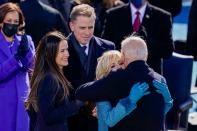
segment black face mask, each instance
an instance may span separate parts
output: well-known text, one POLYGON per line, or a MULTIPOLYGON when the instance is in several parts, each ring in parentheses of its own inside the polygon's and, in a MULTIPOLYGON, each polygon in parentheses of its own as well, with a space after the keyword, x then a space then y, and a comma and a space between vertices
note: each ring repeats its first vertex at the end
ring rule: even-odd
POLYGON ((2 29, 3 33, 8 37, 12 37, 13 35, 17 33, 18 29, 18 24, 16 24, 4 23, 2 29))

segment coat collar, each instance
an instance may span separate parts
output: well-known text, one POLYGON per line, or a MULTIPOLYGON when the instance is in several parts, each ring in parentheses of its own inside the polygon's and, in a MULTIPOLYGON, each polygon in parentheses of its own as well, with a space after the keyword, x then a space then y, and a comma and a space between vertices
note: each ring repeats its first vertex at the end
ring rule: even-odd
MULTIPOLYGON (((8 45, 9 44, 6 40, 1 31, 0 33, 0 42, 1 40, 0 47, 0 51, 1 49, 3 53, 7 56, 8 56, 8 57, 12 55, 8 45)), ((17 38, 15 34, 14 39, 13 43, 14 41, 13 45, 14 47, 12 48, 17 48, 18 47, 19 43, 18 36, 17 38), (17 43, 18 45, 16 45, 17 43)))
MULTIPOLYGON (((147 24, 151 16, 151 11, 152 13, 151 9, 152 11, 152 7, 148 2, 146 8, 143 19, 142 20, 142 25, 146 24, 146 22, 147 24)), ((127 19, 130 19, 130 24, 128 25, 132 25, 132 20, 133 18, 132 17, 130 5, 128 2, 124 7, 125 9, 125 14, 126 12, 125 16, 126 14, 129 18, 127 19)))
POLYGON ((11 54, 8 44, 8 43, 1 32, 0 33, 0 41, 1 41, 0 45, 0 49, 6 56, 10 56, 11 54))

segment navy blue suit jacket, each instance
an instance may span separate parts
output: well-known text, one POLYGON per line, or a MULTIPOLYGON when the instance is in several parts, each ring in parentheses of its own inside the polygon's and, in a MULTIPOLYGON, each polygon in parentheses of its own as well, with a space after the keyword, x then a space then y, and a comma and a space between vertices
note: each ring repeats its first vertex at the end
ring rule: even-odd
POLYGON ((119 99, 123 98, 129 95, 130 90, 133 84, 137 82, 146 82, 150 85, 151 94, 145 96, 138 102, 137 107, 132 113, 127 116, 114 126, 115 127, 110 128, 110 131, 158 131, 163 128, 164 116, 164 101, 162 96, 154 91, 154 88, 152 84, 152 79, 156 79, 160 80, 162 77, 151 69, 148 66, 144 61, 137 61, 130 63, 126 69, 124 70, 120 70, 111 73, 106 77, 97 81, 87 83, 78 88, 76 92, 76 98, 82 100, 87 101, 85 100, 100 101, 106 101, 106 100, 110 101, 113 106, 117 103, 119 99))
MULTIPOLYGON (((91 56, 90 66, 88 74, 85 74, 82 63, 80 61, 79 55, 73 45, 73 39, 76 37, 72 37, 70 36, 74 34, 70 34, 68 37, 68 46, 69 56, 68 61, 69 65, 64 68, 64 73, 66 77, 71 83, 74 88, 75 89, 82 84, 87 83, 85 82, 93 81, 95 78, 95 72, 97 64, 97 59, 106 51, 115 49, 115 44, 112 42, 102 39, 98 37, 93 36, 92 41, 93 41, 92 45, 93 44, 92 52, 90 58, 91 56)), ((89 49, 89 53, 90 51, 92 49, 89 49)), ((90 53, 87 54, 90 55, 90 53)))

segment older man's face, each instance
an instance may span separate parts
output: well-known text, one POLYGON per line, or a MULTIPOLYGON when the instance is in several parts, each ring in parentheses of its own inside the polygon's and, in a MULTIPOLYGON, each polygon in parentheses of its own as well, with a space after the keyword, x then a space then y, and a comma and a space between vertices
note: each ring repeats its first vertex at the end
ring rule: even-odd
POLYGON ((80 44, 85 44, 89 43, 91 39, 93 36, 95 21, 95 19, 93 17, 79 16, 76 19, 76 20, 70 22, 70 26, 71 30, 74 34, 77 40, 80 44))

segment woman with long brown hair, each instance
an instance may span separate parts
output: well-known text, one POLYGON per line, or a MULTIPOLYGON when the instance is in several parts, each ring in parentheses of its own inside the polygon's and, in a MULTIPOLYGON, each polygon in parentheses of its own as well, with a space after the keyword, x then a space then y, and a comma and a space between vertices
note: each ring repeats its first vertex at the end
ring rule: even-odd
POLYGON ((67 118, 77 112, 82 103, 78 101, 74 101, 70 102, 68 96, 69 98, 69 91, 72 87, 63 74, 63 67, 68 65, 68 57, 69 57, 67 40, 61 33, 54 31, 56 32, 51 32, 47 34, 41 40, 38 46, 36 53, 36 60, 35 67, 31 81, 31 90, 28 98, 26 104, 30 116, 31 122, 31 129, 34 131, 67 131, 67 118))

